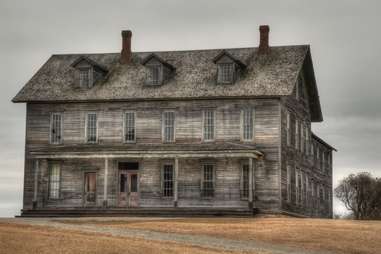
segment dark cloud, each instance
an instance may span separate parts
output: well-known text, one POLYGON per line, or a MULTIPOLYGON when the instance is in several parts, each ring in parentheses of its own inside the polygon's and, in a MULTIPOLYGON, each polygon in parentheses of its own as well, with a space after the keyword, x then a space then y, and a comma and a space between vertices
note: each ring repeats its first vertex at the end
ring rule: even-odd
POLYGON ((272 45, 302 44, 311 44, 314 64, 325 121, 321 123, 315 123, 313 128, 317 134, 339 149, 335 157, 335 182, 350 172, 369 170, 380 177, 381 103, 379 98, 381 94, 380 61, 381 47, 379 30, 380 18, 379 11, 381 4, 377 1, 360 2, 356 0, 318 1, 289 0, 281 1, 238 1, 216 0, 164 0, 160 1, 148 0, 131 1, 127 0, 103 1, 76 1, 72 0, 60 1, 25 1, 4 0, 0 1, 0 83, 1 87, 0 100, 0 193, 11 193, 0 195, 0 216, 12 216, 21 206, 23 161, 25 122, 25 105, 13 105, 10 100, 48 58, 52 53, 101 52, 118 52, 120 48, 120 30, 127 28, 133 29, 133 50, 139 51, 236 47, 254 46, 258 44, 258 24, 267 24, 271 26, 270 40, 272 45))

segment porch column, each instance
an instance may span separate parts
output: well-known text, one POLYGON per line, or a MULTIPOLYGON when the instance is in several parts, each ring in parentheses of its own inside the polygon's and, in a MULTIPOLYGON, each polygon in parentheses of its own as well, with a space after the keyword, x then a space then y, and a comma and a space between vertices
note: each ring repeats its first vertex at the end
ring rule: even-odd
POLYGON ((178 163, 178 158, 176 157, 175 156, 174 173, 174 207, 177 207, 178 203, 178 166, 179 168, 178 163))
POLYGON ((104 187, 103 202, 103 206, 106 207, 107 207, 108 203, 107 205, 107 197, 108 181, 108 158, 105 158, 104 173, 104 187))
POLYGON ((253 158, 249 158, 249 201, 248 199, 249 203, 249 205, 248 203, 250 209, 254 208, 253 207, 253 158))
POLYGON ((37 208, 38 198, 38 180, 39 170, 39 161, 37 158, 34 162, 34 188, 33 199, 32 203, 33 209, 35 209, 37 208))

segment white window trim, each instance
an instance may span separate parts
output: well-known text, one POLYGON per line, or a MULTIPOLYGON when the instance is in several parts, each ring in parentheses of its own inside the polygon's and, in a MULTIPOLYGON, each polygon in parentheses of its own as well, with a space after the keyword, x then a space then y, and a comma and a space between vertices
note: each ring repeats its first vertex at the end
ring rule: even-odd
POLYGON ((85 123, 85 143, 90 144, 94 144, 98 143, 99 124, 99 120, 97 112, 87 112, 85 118, 86 116, 85 123), (90 115, 91 114, 95 114, 96 116, 96 140, 93 142, 89 142, 88 139, 87 126, 88 128, 88 115, 90 115))
POLYGON ((201 132, 202 137, 202 141, 205 142, 214 142, 216 139, 216 135, 217 129, 216 131, 217 121, 217 117, 216 110, 214 109, 205 109, 201 111, 202 115, 202 122, 201 120, 202 128, 202 134, 201 132), (211 111, 213 112, 214 122, 213 135, 213 139, 205 139, 205 112, 207 111, 211 111))
POLYGON ((174 163, 170 162, 163 162, 161 166, 161 194, 162 198, 166 198, 171 199, 173 198, 175 193, 174 194, 175 180, 175 167, 174 163), (164 170, 165 166, 172 166, 172 195, 170 196, 164 196, 164 170))
POLYGON ((51 144, 58 145, 63 143, 63 113, 57 112, 52 112, 50 115, 50 120, 49 137, 49 143, 51 144), (53 115, 60 115, 61 120, 60 121, 60 137, 60 142, 52 142, 52 137, 53 119, 53 115))
POLYGON ((137 134, 136 125, 136 111, 128 110, 123 112, 123 142, 126 143, 136 143, 137 134), (127 113, 132 113, 134 116, 134 127, 135 131, 134 136, 134 140, 127 140, 126 137, 126 114, 129 114, 127 113))
POLYGON ((240 133, 241 141, 248 142, 254 142, 255 138, 255 108, 253 107, 249 107, 251 108, 247 108, 241 109, 240 118, 240 133), (245 139, 244 130, 244 113, 246 110, 250 110, 251 112, 252 121, 251 125, 251 129, 252 135, 251 139, 245 139))
POLYGON ((161 123, 161 130, 162 142, 165 143, 172 143, 176 142, 176 111, 172 110, 166 110, 162 112, 161 123), (173 133, 173 140, 169 141, 165 140, 165 121, 164 117, 165 113, 173 113, 174 115, 173 133))

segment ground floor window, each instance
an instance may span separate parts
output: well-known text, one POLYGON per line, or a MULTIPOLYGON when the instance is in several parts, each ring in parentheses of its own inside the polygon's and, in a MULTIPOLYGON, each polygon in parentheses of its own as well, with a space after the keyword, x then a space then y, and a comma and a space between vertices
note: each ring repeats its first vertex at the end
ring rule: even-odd
POLYGON ((214 173, 215 175, 214 169, 214 165, 212 164, 205 164, 203 165, 202 176, 202 189, 201 193, 203 197, 213 197, 214 195, 214 173))
POLYGON ((57 199, 59 198, 60 190, 60 174, 61 176, 60 168, 60 164, 56 163, 54 163, 50 165, 49 174, 49 198, 52 199, 57 199))
POLYGON ((248 164, 244 164, 242 167, 241 187, 241 198, 243 199, 247 199, 249 195, 249 166, 248 164))
POLYGON ((163 174, 162 172, 163 178, 163 196, 166 197, 172 197, 173 195, 173 174, 174 170, 173 169, 173 165, 169 164, 168 165, 164 165, 163 170, 163 174))

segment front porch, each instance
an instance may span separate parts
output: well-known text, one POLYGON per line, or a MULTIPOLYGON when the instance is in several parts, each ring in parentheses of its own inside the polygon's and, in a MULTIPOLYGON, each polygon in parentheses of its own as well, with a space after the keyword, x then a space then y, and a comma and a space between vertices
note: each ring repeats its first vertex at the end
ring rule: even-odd
POLYGON ((253 213, 255 190, 254 172, 257 160, 261 159, 262 154, 255 150, 229 149, 219 150, 138 150, 100 152, 96 153, 81 151, 47 153, 38 151, 32 153, 34 164, 34 177, 33 202, 31 207, 24 207, 23 215, 32 214, 66 214, 71 216, 91 214, 95 216, 99 214, 150 214, 188 214, 240 214, 253 213), (58 195, 55 199, 50 197, 52 188, 50 172, 51 165, 56 163, 60 164, 60 171, 58 195), (170 177, 164 174, 164 168, 170 172, 170 177))

